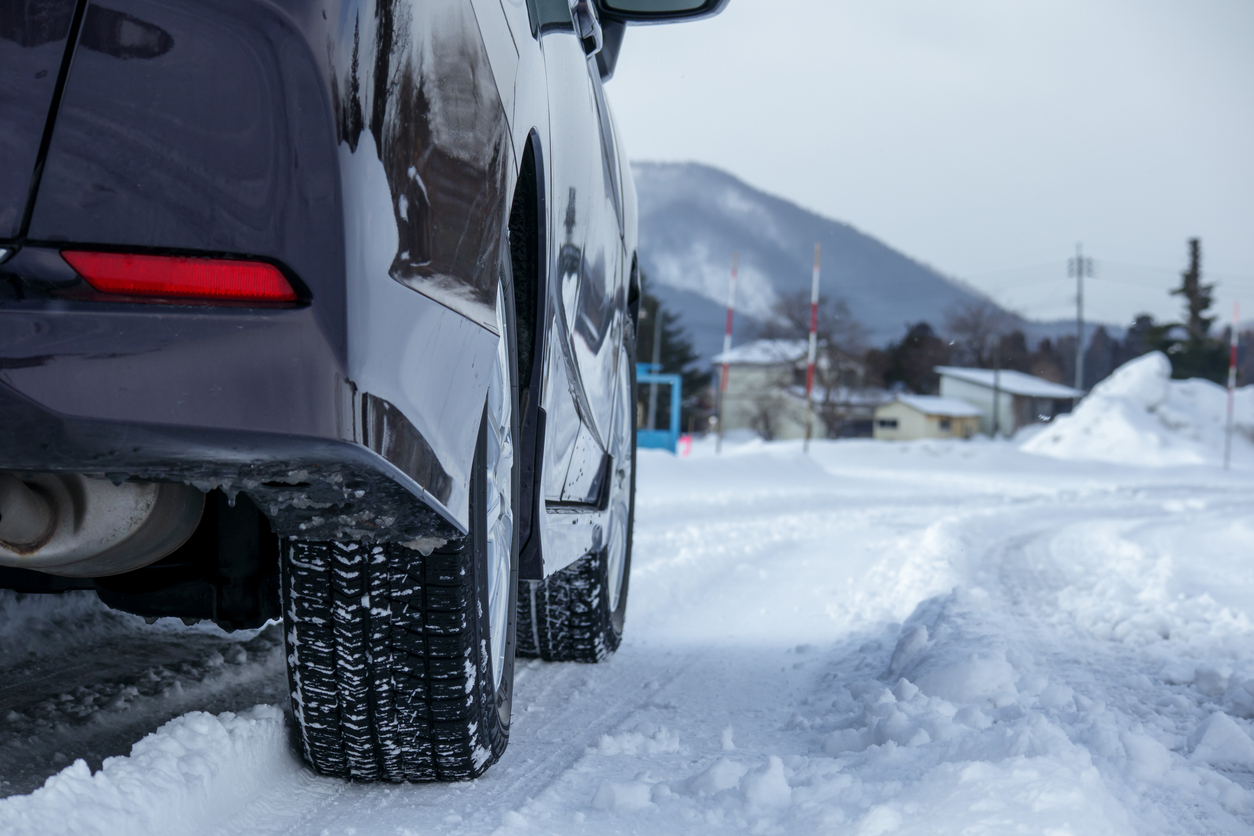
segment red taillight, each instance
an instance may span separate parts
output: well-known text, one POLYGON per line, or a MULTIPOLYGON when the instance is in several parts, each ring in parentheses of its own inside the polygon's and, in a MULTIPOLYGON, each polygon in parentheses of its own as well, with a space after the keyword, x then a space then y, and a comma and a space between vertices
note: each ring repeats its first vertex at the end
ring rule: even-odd
POLYGON ((297 300, 296 293, 278 268, 266 263, 224 259, 74 251, 62 251, 63 258, 97 290, 101 292, 137 296, 192 298, 230 301, 289 302, 297 300))

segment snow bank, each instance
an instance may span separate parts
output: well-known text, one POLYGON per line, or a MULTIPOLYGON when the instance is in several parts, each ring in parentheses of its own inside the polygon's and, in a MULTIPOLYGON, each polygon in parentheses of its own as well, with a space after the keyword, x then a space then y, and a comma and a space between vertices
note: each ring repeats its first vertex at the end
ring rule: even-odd
POLYGON ((224 713, 216 717, 199 711, 178 717, 136 743, 129 757, 109 758, 94 775, 81 759, 48 780, 43 788, 27 796, 14 796, 0 801, 0 832, 10 836, 139 836, 146 834, 173 836, 203 832, 208 826, 225 821, 241 804, 262 789, 302 769, 290 747, 281 710, 272 706, 260 706, 242 714, 224 713))
MULTIPOLYGON (((1172 380, 1169 359, 1160 352, 1153 352, 1126 363, 1093 389, 1070 415, 1059 416, 1047 430, 1031 436, 1020 446, 1023 451, 1065 459, 1086 459, 1116 463, 1153 466, 1211 464, 1222 464, 1227 404, 1226 388, 1205 380, 1172 380)), ((1254 387, 1246 387, 1236 392, 1233 463, 1254 467, 1254 387)))

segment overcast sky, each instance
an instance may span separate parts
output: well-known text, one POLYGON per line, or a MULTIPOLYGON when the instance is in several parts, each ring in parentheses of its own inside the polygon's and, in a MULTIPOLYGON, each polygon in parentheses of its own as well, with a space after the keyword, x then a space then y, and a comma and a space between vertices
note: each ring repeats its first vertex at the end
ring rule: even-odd
POLYGON ((1097 263, 1097 277, 1086 283, 1086 310, 1093 318, 1123 324, 1141 310, 1163 318, 1179 317, 1179 300, 1166 294, 1185 265, 1187 237, 1202 237, 1204 276, 1216 283, 1224 321, 1235 297, 1243 298, 1243 319, 1254 319, 1254 0, 732 0, 723 16, 694 24, 630 28, 615 78, 607 85, 628 153, 635 160, 697 161, 723 168, 756 186, 862 230, 1032 318, 1074 317, 1075 286, 1066 279, 1066 260, 1080 241, 1097 263))

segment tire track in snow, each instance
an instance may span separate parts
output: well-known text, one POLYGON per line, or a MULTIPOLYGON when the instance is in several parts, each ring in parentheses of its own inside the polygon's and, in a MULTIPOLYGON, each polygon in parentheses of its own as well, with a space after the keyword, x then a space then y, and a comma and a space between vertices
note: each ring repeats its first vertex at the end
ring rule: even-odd
MULTIPOLYGON (((1186 634, 1190 616, 1209 627, 1226 622, 1217 604, 1200 602, 1208 612, 1192 614, 1161 599, 1151 555, 1137 555, 1136 533, 1162 521, 1164 504, 1181 493, 1139 489, 1120 493, 1099 504, 1053 504, 1033 510, 1029 518, 981 524, 980 529, 1016 532, 1011 536, 991 539, 979 563, 995 605, 988 626, 1010 638, 1010 646, 1024 657, 1018 665, 1072 691, 1090 718, 1076 725, 1059 724, 1073 741, 1089 751, 1108 785, 1128 810, 1142 817, 1139 826, 1184 834, 1229 833, 1231 825, 1193 801, 1209 770, 1248 789, 1254 788, 1254 776, 1245 770, 1206 765, 1199 771, 1189 760, 1186 739, 1203 718, 1223 710, 1222 687, 1206 692, 1195 687, 1178 672, 1183 658, 1203 670, 1224 654, 1222 636, 1180 637, 1172 647, 1173 627, 1186 634), (1171 766, 1159 759, 1151 770, 1137 764, 1153 740, 1170 752, 1171 766), (1162 785, 1148 777, 1153 770, 1192 773, 1193 781, 1174 778, 1162 785), (1161 822, 1163 808, 1175 813, 1175 821, 1161 822), (1143 803, 1148 779, 1153 803, 1143 803)), ((1249 508, 1249 498, 1233 501, 1230 495, 1208 499, 1206 517, 1229 518, 1249 508)), ((1254 638, 1249 623, 1231 625, 1239 632, 1254 638)), ((1239 817, 1254 827, 1254 809, 1239 817)), ((1213 782, 1215 798, 1223 795, 1224 785, 1213 782)), ((1198 529, 1208 528, 1205 518, 1191 520, 1198 529)))
POLYGON ((191 709, 212 711, 239 710, 285 698, 286 684, 278 633, 275 628, 244 641, 206 630, 124 625, 94 643, 75 636, 63 646, 45 644, 21 662, 0 667, 0 797, 30 792, 71 762, 81 758, 94 770, 108 757, 127 755, 135 742, 165 722, 191 709))
POLYGON ((675 683, 688 676, 699 661, 696 654, 668 654, 664 659, 625 647, 608 662, 595 666, 572 663, 553 664, 534 661, 521 664, 515 690, 515 716, 510 745, 501 761, 482 778, 469 783, 414 785, 404 792, 392 787, 353 785, 301 770, 259 793, 229 821, 207 832, 215 834, 312 833, 350 827, 363 817, 394 819, 416 833, 484 833, 499 826, 502 815, 519 809, 562 780, 602 735, 630 722, 634 716, 650 711, 675 683), (382 800, 386 813, 378 811, 382 800))

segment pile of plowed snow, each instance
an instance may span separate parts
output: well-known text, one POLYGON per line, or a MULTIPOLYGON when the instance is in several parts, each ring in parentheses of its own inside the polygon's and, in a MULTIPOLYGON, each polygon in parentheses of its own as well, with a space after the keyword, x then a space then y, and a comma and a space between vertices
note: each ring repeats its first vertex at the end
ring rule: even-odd
MULTIPOLYGON (((1023 451, 1066 459, 1083 459, 1148 466, 1218 464, 1223 462, 1228 393, 1224 387, 1203 379, 1172 380, 1170 362, 1162 352, 1154 352, 1125 363, 1084 398, 1072 414, 1061 416, 1047 429, 1032 436, 1020 446, 1023 451)), ((1235 466, 1254 467, 1254 385, 1236 390, 1232 461, 1235 466)))

